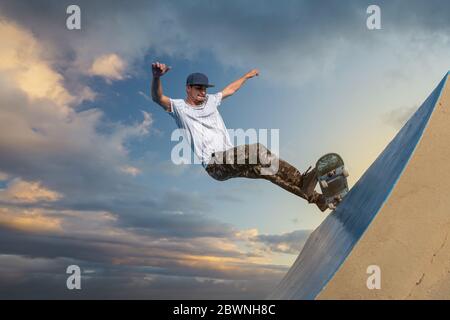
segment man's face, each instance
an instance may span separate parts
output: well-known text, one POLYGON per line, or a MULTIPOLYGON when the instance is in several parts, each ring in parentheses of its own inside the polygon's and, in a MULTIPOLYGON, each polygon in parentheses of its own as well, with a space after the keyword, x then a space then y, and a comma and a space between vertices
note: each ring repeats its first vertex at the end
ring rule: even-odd
POLYGON ((206 94, 207 88, 206 86, 196 85, 191 85, 193 86, 188 85, 187 88, 187 93, 191 100, 195 102, 195 104, 200 104, 204 102, 206 98, 206 94))

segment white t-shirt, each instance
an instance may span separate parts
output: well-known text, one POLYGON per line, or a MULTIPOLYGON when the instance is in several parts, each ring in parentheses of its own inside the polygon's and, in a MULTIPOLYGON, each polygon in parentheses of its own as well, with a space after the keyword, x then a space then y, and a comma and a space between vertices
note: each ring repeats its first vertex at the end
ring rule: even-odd
POLYGON ((202 163, 205 168, 210 160, 212 153, 226 150, 234 147, 231 142, 230 137, 217 107, 220 105, 222 98, 222 92, 215 94, 207 94, 205 102, 199 106, 190 106, 182 99, 170 99, 171 109, 169 112, 176 121, 179 128, 185 130, 186 136, 195 154, 202 163))

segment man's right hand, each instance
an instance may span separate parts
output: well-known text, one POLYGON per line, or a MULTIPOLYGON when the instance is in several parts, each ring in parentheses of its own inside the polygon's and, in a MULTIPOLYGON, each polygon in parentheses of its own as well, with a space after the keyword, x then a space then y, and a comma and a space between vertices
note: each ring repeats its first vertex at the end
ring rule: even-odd
POLYGON ((158 62, 154 62, 153 64, 152 62, 152 71, 153 77, 158 78, 162 76, 166 73, 172 68, 163 64, 158 62))

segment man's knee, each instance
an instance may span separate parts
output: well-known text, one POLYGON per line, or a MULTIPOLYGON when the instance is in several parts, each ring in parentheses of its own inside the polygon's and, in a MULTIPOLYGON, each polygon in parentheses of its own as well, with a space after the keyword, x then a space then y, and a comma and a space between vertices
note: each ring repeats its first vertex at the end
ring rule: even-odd
POLYGON ((267 151, 269 150, 265 147, 266 146, 258 142, 257 143, 249 144, 247 146, 249 151, 252 150, 260 152, 261 151, 267 151))
POLYGON ((266 146, 258 142, 258 143, 255 144, 257 145, 259 150, 267 150, 266 146))

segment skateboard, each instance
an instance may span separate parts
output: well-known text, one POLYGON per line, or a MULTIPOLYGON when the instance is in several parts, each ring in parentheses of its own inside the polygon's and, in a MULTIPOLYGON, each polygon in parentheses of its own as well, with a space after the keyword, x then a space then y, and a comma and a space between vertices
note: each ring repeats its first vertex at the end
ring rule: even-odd
POLYGON ((345 169, 343 160, 337 153, 329 153, 319 158, 316 164, 316 170, 319 184, 323 195, 325 196, 328 207, 333 210, 342 200, 349 190, 348 187, 347 178, 349 175, 348 171, 345 169))

